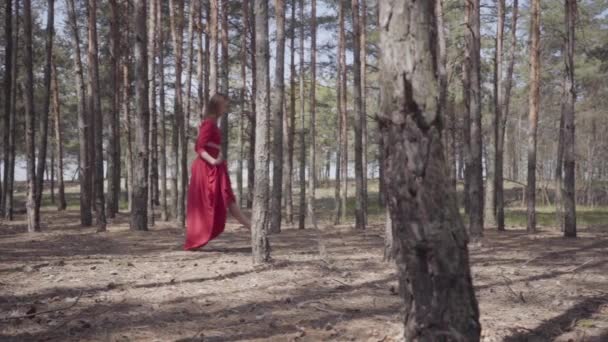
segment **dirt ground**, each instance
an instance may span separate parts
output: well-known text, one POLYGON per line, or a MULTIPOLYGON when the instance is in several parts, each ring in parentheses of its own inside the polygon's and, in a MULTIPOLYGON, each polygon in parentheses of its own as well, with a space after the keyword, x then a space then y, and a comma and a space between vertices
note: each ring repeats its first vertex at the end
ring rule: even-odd
MULTIPOLYGON (((127 216, 120 216, 109 225, 109 232, 99 233, 78 227, 78 212, 59 213, 48 211, 42 214, 47 224, 39 234, 26 234, 24 221, 0 222, 0 341, 348 341, 394 341, 400 336, 400 300, 396 293, 395 267, 382 261, 383 230, 380 222, 366 231, 352 231, 349 226, 325 227, 321 232, 327 251, 324 259, 319 256, 316 231, 286 228, 282 234, 271 237, 273 262, 266 266, 252 267, 249 233, 231 223, 222 236, 197 253, 182 251, 183 232, 166 224, 157 224, 150 232, 132 232, 127 229, 127 216)), ((608 341, 608 230, 608 226, 582 230, 577 240, 564 240, 557 232, 543 231, 532 236, 514 228, 503 234, 488 230, 481 246, 471 250, 475 286, 480 305, 483 341, 608 341)))

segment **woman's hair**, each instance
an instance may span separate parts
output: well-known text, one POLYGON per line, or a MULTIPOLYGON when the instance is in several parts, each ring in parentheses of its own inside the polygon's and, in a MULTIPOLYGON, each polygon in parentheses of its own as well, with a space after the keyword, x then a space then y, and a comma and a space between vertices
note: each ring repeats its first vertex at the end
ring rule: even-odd
POLYGON ((221 93, 215 93, 210 99, 206 107, 205 112, 205 117, 219 117, 222 113, 218 112, 220 111, 222 102, 227 100, 227 96, 221 93))

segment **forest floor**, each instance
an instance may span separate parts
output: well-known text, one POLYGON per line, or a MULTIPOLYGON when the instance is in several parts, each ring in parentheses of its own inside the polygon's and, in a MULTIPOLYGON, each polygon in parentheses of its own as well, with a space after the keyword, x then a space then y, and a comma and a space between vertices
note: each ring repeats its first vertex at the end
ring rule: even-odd
MULTIPOLYGON (((80 228, 77 210, 60 213, 48 208, 43 213, 43 233, 27 234, 24 219, 0 223, 0 341, 397 341, 401 330, 400 317, 401 300, 398 296, 395 269, 392 264, 383 262, 383 223, 377 219, 366 231, 355 231, 349 226, 322 225, 322 230, 298 230, 288 226, 283 232, 270 238, 273 262, 266 266, 252 267, 249 233, 230 222, 225 233, 199 252, 182 251, 183 231, 165 223, 159 223, 147 232, 128 231, 128 216, 121 214, 109 224, 108 232, 96 234, 94 228, 80 228), (319 255, 319 234, 324 242, 326 253, 319 255)), ((546 228, 531 236, 515 226, 503 233, 487 229, 481 245, 470 249, 475 288, 480 306, 483 341, 608 341, 608 219, 602 225, 583 227, 577 240, 563 239, 558 232, 546 228)))

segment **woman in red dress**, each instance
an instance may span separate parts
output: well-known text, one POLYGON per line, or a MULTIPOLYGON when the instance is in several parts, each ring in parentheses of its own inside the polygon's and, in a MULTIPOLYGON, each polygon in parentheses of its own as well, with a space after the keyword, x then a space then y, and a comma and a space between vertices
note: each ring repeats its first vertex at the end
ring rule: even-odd
POLYGON ((204 246, 210 241, 220 235, 224 230, 228 211, 246 228, 250 229, 250 222, 241 212, 236 202, 231 186, 227 165, 223 158, 223 154, 221 150, 221 133, 217 126, 217 121, 228 109, 228 98, 221 94, 215 94, 208 103, 204 119, 200 126, 195 148, 198 158, 192 163, 192 171, 187 200, 186 239, 184 249, 189 250, 194 250, 204 246))

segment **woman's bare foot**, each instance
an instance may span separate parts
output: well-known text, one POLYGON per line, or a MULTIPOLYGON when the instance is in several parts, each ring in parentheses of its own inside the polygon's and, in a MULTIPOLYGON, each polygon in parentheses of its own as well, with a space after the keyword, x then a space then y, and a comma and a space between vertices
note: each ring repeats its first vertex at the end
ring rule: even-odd
POLYGON ((238 206, 235 202, 234 202, 230 204, 229 209, 230 212, 233 217, 242 225, 249 230, 251 230, 251 223, 249 219, 243 215, 243 214, 238 206))

